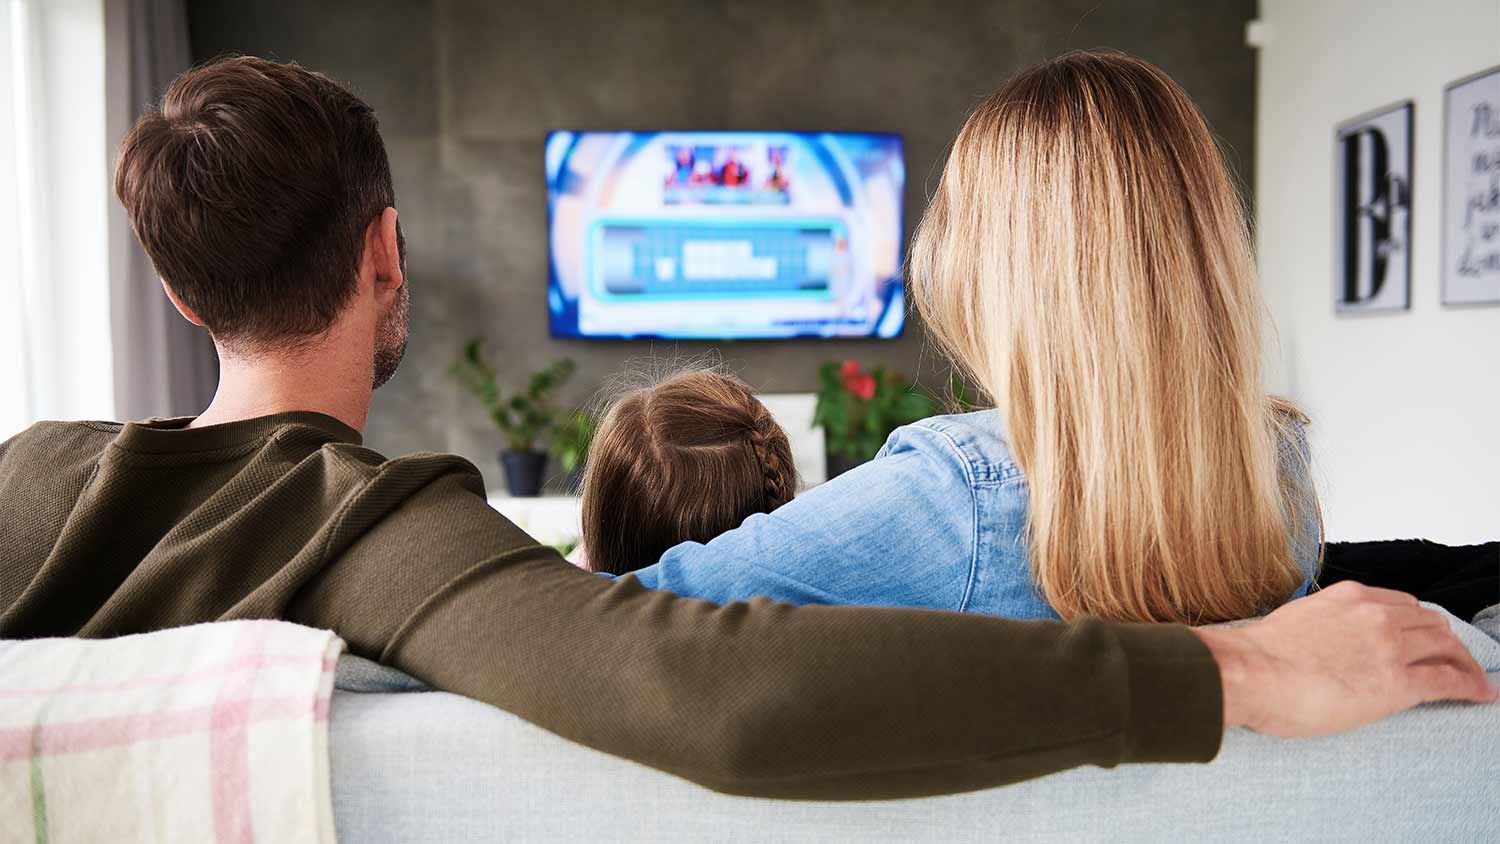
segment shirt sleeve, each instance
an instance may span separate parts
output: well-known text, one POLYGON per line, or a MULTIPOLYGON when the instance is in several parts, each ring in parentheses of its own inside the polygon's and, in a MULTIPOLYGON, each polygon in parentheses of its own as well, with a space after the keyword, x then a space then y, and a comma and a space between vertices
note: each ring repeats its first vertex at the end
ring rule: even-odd
POLYGON ((1222 702, 1217 666, 1201 641, 1183 627, 1023 621, 912 609, 789 605, 763 599, 722 605, 646 589, 632 578, 608 581, 577 569, 532 541, 487 505, 474 478, 389 471, 338 529, 351 542, 294 605, 292 618, 340 631, 354 652, 374 656, 441 689, 494 704, 562 737, 666 771, 725 793, 803 799, 877 799, 949 793, 994 786, 1086 764, 1210 760, 1222 736, 1222 702))
POLYGON ((687 542, 668 550, 658 563, 633 573, 644 586, 720 602, 760 596, 793 603, 853 604, 963 610, 976 563, 976 512, 974 494, 962 457, 943 434, 917 425, 900 429, 873 460, 808 491, 769 514, 757 514, 706 544, 687 542))

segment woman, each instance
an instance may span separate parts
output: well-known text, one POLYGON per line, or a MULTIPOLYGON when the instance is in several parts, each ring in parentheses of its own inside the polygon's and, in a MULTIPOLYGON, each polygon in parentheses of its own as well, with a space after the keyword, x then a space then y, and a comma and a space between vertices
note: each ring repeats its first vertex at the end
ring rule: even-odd
POLYGON ((1260 378, 1261 306, 1244 210, 1207 125, 1183 90, 1158 68, 1114 51, 1070 54, 1019 74, 971 115, 954 144, 940 187, 917 233, 908 268, 911 290, 928 329, 966 375, 995 401, 996 410, 928 420, 896 431, 876 459, 704 545, 680 544, 638 575, 645 585, 720 601, 763 595, 795 602, 898 604, 1041 618, 1093 615, 1116 620, 1202 623, 1251 616, 1305 593, 1318 565, 1322 529, 1309 479, 1302 415, 1287 402, 1264 394, 1260 378))

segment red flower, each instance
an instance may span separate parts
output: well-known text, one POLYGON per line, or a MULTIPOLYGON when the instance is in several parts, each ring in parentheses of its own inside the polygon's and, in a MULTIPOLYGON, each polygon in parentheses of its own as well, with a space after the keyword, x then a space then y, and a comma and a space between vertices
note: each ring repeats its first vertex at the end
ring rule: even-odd
POLYGON ((862 371, 856 361, 851 359, 845 361, 840 370, 844 388, 861 400, 867 401, 874 397, 876 390, 876 381, 873 376, 862 371))

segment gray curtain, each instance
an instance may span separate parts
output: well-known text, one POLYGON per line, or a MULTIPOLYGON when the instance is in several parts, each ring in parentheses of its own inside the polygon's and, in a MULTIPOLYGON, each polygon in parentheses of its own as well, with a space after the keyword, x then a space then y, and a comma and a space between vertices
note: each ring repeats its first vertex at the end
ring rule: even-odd
MULTIPOLYGON (((116 418, 130 420, 158 416, 196 415, 211 401, 217 381, 217 356, 207 332, 187 322, 172 308, 148 257, 136 239, 122 207, 112 197, 109 217, 111 319, 116 418)), ((170 80, 192 65, 185 0, 106 0, 106 101, 111 175, 117 157, 118 145, 140 114, 160 98, 170 80)))

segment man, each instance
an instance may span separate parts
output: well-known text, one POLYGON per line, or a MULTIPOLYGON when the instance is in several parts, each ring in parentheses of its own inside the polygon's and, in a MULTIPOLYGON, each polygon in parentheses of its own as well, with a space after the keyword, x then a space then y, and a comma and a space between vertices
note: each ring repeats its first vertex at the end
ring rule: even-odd
POLYGON ((123 144, 115 189, 182 315, 211 331, 221 359, 220 388, 197 418, 136 423, 38 423, 0 448, 0 637, 111 636, 219 619, 278 617, 337 631, 353 652, 397 666, 435 686, 490 702, 570 739, 733 793, 808 798, 867 798, 931 794, 991 786, 1083 764, 1212 759, 1227 724, 1284 735, 1310 735, 1346 729, 1436 698, 1489 701, 1495 694, 1441 617, 1399 594, 1349 584, 1292 604, 1242 629, 1193 631, 1176 626, 1041 623, 901 609, 787 606, 761 601, 721 607, 644 589, 630 577, 612 584, 571 567, 487 507, 478 470, 456 456, 423 454, 388 460, 359 444, 372 391, 394 373, 406 341, 407 285, 389 167, 372 111, 335 82, 297 67, 239 57, 181 76, 123 144))

